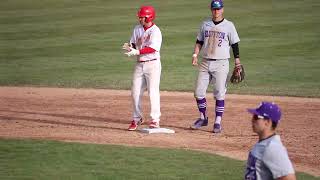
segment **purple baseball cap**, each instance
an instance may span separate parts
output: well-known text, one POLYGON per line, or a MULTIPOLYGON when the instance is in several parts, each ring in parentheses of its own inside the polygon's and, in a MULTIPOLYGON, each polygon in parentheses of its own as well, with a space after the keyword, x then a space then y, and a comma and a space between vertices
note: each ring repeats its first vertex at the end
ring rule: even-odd
POLYGON ((222 0, 212 0, 211 5, 211 9, 220 9, 224 7, 223 2, 222 0))
POLYGON ((262 102, 258 108, 254 109, 248 109, 248 112, 255 115, 261 116, 266 119, 271 119, 273 122, 278 123, 280 121, 281 117, 281 111, 279 107, 279 106, 274 103, 268 102, 262 102))

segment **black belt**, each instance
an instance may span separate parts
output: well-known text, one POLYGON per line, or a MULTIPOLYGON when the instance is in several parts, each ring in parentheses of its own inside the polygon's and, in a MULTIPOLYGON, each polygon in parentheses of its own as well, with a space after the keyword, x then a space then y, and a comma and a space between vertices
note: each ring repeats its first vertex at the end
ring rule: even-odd
POLYGON ((156 59, 150 59, 152 60, 139 61, 137 61, 142 63, 143 62, 148 62, 158 60, 156 59))
POLYGON ((217 61, 217 59, 205 59, 208 61, 217 61))

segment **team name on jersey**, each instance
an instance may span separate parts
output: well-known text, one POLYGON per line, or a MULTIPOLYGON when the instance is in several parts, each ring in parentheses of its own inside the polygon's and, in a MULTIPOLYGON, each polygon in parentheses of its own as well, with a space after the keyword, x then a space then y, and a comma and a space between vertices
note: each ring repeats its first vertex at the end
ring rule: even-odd
POLYGON ((221 39, 224 39, 226 35, 226 33, 224 32, 215 31, 211 31, 205 30, 204 34, 206 38, 207 37, 213 37, 221 39))
POLYGON ((253 156, 251 152, 250 151, 249 155, 246 168, 245 176, 245 180, 255 180, 257 179, 256 174, 256 166, 257 158, 253 156))

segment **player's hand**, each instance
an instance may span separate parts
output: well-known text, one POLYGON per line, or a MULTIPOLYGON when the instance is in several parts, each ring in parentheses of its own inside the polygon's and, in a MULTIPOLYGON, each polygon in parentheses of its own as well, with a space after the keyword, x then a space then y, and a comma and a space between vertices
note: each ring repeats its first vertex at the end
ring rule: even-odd
POLYGON ((128 52, 124 53, 126 55, 129 57, 131 56, 135 56, 140 55, 140 51, 135 49, 131 47, 130 47, 128 52))
POLYGON ((240 66, 241 65, 240 58, 235 58, 235 66, 240 66))
POLYGON ((131 45, 128 43, 124 43, 122 47, 122 49, 127 51, 128 53, 130 51, 131 45))
POLYGON ((198 66, 198 58, 196 57, 192 57, 192 65, 194 66, 198 66))

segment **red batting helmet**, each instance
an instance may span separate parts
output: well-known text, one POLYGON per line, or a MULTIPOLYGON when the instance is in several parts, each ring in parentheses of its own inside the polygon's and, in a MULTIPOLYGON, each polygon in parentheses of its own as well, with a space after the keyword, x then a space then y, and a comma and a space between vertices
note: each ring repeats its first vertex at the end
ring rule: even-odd
POLYGON ((141 7, 138 12, 137 15, 139 17, 144 17, 147 19, 145 20, 147 23, 153 21, 155 18, 155 14, 156 16, 154 8, 151 6, 141 6, 141 7))

